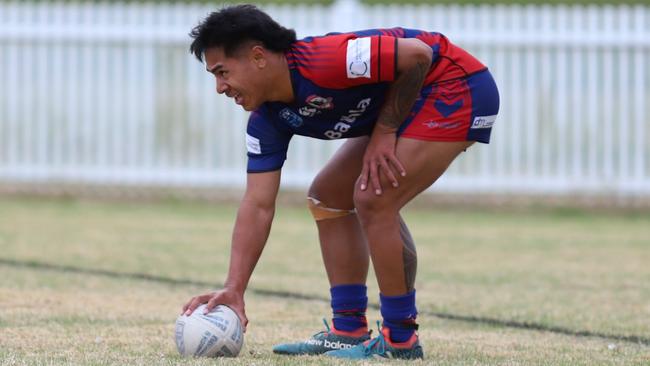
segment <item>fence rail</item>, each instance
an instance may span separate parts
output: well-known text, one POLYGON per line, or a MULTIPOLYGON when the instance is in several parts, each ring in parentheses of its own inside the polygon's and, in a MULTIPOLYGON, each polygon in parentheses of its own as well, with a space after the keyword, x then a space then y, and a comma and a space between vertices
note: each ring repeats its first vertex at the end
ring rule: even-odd
MULTIPOLYGON (((204 4, 191 4, 48 2, 31 3, 0 1, 0 181, 41 183, 56 182, 180 186, 241 185, 245 178, 245 113, 214 91, 213 81, 188 53, 188 30, 213 8, 204 4)), ((397 25, 443 32, 489 65, 501 89, 502 108, 489 146, 476 146, 458 160, 436 186, 439 191, 470 192, 566 193, 578 192, 650 196, 650 119, 650 6, 367 6, 353 0, 339 0, 332 6, 268 6, 264 8, 282 24, 295 28, 300 36, 397 25)), ((304 187, 340 143, 297 138, 293 140, 283 175, 284 186, 304 187)))

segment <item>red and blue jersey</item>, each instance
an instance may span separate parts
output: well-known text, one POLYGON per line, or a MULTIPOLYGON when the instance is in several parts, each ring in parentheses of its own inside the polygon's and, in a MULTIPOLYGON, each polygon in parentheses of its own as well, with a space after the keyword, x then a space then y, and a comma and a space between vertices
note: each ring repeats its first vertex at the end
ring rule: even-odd
MULTIPOLYGON (((433 54, 433 61, 425 80, 423 90, 446 81, 465 78, 485 70, 485 66, 467 52, 451 43, 440 33, 400 28, 374 29, 349 33, 334 33, 319 37, 309 37, 295 42, 286 54, 295 98, 292 104, 273 102, 265 103, 250 115, 247 130, 248 172, 260 172, 276 170, 282 167, 292 135, 300 135, 323 139, 336 139, 363 136, 371 133, 385 99, 389 84, 396 78, 397 58, 397 38, 418 38, 430 46, 433 54)), ((409 123, 404 123, 397 133, 402 133, 409 123)))

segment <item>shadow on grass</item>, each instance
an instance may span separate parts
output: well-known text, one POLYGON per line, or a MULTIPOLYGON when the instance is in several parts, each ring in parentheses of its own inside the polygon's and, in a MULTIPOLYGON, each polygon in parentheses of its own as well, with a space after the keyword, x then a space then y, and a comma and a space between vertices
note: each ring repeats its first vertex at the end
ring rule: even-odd
MULTIPOLYGON (((627 342, 650 346, 650 338, 641 336, 609 334, 584 330, 576 330, 558 326, 553 326, 530 322, 525 322, 493 318, 428 311, 419 311, 420 314, 437 317, 442 319, 489 325, 499 327, 505 327, 548 332, 578 337, 592 337, 607 340, 627 342)), ((54 271, 58 272, 99 276, 122 279, 139 280, 171 285, 183 285, 214 288, 216 283, 183 279, 179 279, 140 273, 127 273, 96 269, 92 269, 63 265, 52 264, 34 261, 23 261, 0 258, 0 265, 19 268, 54 271)), ((247 290, 254 294, 262 296, 287 298, 299 300, 317 301, 329 303, 330 299, 326 297, 296 293, 287 291, 279 291, 250 288, 247 290)), ((379 305, 370 303, 368 307, 379 310, 379 305)))

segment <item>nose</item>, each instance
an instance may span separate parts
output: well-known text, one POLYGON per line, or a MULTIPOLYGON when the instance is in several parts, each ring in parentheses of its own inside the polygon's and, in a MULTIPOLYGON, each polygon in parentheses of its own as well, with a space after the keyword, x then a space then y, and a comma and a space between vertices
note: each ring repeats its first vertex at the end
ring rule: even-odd
POLYGON ((228 86, 225 82, 221 81, 221 82, 217 80, 216 85, 216 89, 219 94, 222 94, 226 92, 228 88, 228 86))

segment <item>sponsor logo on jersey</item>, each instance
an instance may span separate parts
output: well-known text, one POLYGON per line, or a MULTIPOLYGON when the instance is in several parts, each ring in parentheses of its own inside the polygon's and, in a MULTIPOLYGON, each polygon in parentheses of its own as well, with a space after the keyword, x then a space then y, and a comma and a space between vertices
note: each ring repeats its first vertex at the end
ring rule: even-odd
POLYGON ((347 41, 346 63, 347 67, 347 77, 351 79, 354 78, 371 78, 371 70, 370 66, 371 56, 371 39, 366 37, 367 38, 359 38, 347 41))
POLYGON ((371 98, 366 98, 358 102, 356 108, 350 109, 347 114, 342 116, 332 129, 328 130, 323 134, 330 139, 336 139, 340 138, 351 128, 353 123, 357 120, 357 118, 363 114, 371 103, 371 98))
POLYGON ((247 150, 249 153, 256 154, 261 154, 261 150, 260 143, 259 139, 252 136, 248 134, 246 134, 246 144, 247 150))
POLYGON ((333 109, 334 105, 332 101, 333 97, 324 97, 317 95, 309 95, 311 96, 307 97, 306 102, 308 105, 321 110, 326 109, 333 109))
POLYGON ((317 109, 312 107, 306 106, 304 106, 298 109, 299 114, 306 117, 312 117, 321 112, 317 109))
POLYGON ((479 116, 475 117, 471 126, 471 129, 478 129, 491 128, 495 122, 497 115, 491 115, 489 116, 479 116))
POLYGON ((369 67, 367 62, 360 61, 354 60, 356 61, 352 61, 349 65, 348 72, 350 76, 348 77, 352 78, 363 77, 368 77, 367 74, 369 75, 369 67))
POLYGON ((324 97, 316 95, 310 95, 305 102, 307 105, 302 107, 298 110, 299 114, 308 117, 312 117, 317 114, 321 113, 321 110, 326 110, 333 109, 334 105, 332 101, 333 97, 324 97))
POLYGON ((426 121, 428 122, 423 122, 423 125, 427 127, 429 129, 451 129, 459 127, 461 124, 461 122, 446 122, 426 121))
POLYGON ((303 119, 295 113, 289 108, 285 108, 280 111, 279 115, 281 119, 285 120, 289 125, 296 128, 301 126, 303 123, 303 119))

